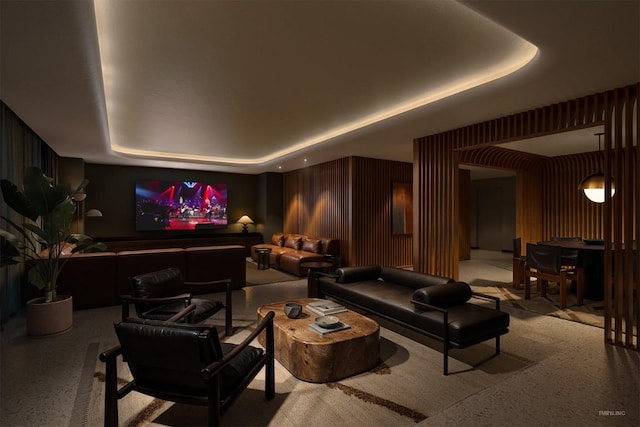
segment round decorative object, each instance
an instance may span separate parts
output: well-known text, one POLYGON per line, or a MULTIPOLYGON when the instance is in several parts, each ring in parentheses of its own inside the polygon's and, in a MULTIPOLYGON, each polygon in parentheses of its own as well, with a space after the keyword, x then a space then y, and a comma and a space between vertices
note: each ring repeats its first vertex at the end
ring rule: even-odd
POLYGON ((302 310, 302 305, 298 303, 292 302, 288 303, 286 303, 284 307, 284 311, 287 316, 292 319, 296 318, 301 314, 302 310))
POLYGON ((326 316, 322 316, 315 319, 315 323, 320 326, 324 328, 331 329, 339 327, 341 324, 339 317, 328 315, 326 316))

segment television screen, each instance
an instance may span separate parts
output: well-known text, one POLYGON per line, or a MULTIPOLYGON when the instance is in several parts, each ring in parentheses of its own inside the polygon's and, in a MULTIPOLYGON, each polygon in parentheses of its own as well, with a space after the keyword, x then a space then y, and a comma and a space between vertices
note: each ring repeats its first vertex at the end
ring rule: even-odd
POLYGON ((227 184, 211 184, 194 181, 173 181, 145 180, 136 182, 136 231, 166 230, 188 230, 227 227, 227 184))

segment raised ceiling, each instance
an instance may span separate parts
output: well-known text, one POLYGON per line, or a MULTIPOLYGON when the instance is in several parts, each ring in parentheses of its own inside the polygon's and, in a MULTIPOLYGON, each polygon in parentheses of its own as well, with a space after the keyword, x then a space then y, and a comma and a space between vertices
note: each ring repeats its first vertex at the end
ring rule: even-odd
MULTIPOLYGON (((350 155, 412 162, 412 139, 453 128, 634 83, 640 79, 639 29, 640 3, 633 1, 489 1, 475 2, 429 1, 158 1, 59 1, 37 2, 1 0, 1 55, 0 98, 62 156, 85 158, 86 162, 214 170, 248 173, 289 170, 350 155)), ((584 141, 586 151, 593 151, 593 140, 584 141)))

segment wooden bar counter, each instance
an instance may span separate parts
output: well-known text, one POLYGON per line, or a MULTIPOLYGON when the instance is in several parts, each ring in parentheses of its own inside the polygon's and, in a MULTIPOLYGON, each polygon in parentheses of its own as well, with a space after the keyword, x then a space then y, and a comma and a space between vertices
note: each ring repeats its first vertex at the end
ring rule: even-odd
MULTIPOLYGON (((351 328, 322 335, 309 328, 317 316, 306 309, 307 304, 318 299, 306 298, 295 300, 278 302, 258 307, 258 323, 270 311, 275 311, 274 324, 275 357, 288 371, 301 380, 318 383, 334 381, 372 369, 379 363, 379 325, 374 321, 351 310, 335 314, 342 322, 348 324, 351 328), (299 302, 304 308, 298 319, 289 319, 284 312, 285 302, 299 302)), ((264 346, 264 336, 260 335, 259 342, 264 346)))

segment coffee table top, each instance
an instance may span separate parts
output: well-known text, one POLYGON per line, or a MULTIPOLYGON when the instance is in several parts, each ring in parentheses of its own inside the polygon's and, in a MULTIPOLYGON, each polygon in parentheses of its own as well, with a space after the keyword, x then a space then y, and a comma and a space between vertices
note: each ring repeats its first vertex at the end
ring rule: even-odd
POLYGON ((262 318, 270 311, 274 311, 275 315, 274 320, 274 325, 295 340, 311 344, 346 341, 359 337, 371 335, 379 331, 379 325, 373 320, 360 314, 350 310, 332 315, 339 317, 342 322, 348 324, 350 328, 322 335, 310 329, 310 325, 314 322, 318 315, 312 313, 306 309, 306 305, 311 302, 320 300, 315 298, 303 298, 299 299, 277 302, 257 307, 258 315, 262 318), (296 302, 302 305, 303 309, 301 315, 295 319, 288 318, 284 312, 284 305, 288 302, 296 302))

